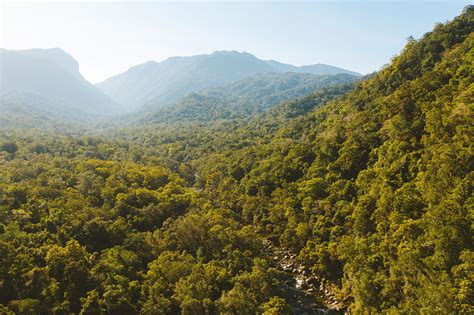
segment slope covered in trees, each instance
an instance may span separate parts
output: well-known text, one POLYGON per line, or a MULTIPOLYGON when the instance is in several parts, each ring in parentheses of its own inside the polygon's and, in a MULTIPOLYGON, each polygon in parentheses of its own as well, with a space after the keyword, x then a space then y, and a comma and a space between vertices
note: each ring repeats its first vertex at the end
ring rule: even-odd
POLYGON ((269 143, 213 156, 212 166, 201 163, 199 184, 214 198, 260 227, 260 231, 280 244, 298 251, 300 258, 312 265, 319 274, 338 283, 341 297, 352 297, 350 308, 356 312, 400 312, 469 313, 473 311, 473 246, 472 242, 473 196, 473 102, 474 10, 469 6, 462 15, 446 25, 440 24, 418 41, 411 40, 401 54, 372 78, 362 82, 350 93, 279 131, 274 139, 269 143))
POLYGON ((253 116, 284 101, 297 98, 325 87, 353 83, 358 77, 345 74, 331 75, 320 75, 289 73, 266 73, 243 79, 227 86, 210 88, 197 93, 192 93, 180 99, 177 103, 158 110, 153 110, 153 104, 149 104, 144 110, 146 114, 139 120, 146 123, 196 121, 211 121, 221 119, 237 119, 253 116))
POLYGON ((347 74, 358 76, 358 73, 335 67, 320 64, 301 67, 297 67, 276 62, 269 62, 262 60, 247 52, 227 51, 216 51, 216 53, 182 57, 172 57, 160 62, 151 61, 131 68, 127 71, 117 75, 97 84, 98 88, 117 102, 132 110, 151 102, 156 108, 168 105, 190 93, 197 92, 210 87, 224 86, 245 78, 261 73, 301 72, 321 75, 330 74, 347 74))
POLYGON ((135 152, 127 151, 127 143, 109 142, 91 138, 26 134, 5 136, 1 138, 13 141, 1 144, 0 193, 0 267, 0 312, 26 314, 54 313, 109 314, 166 314, 180 311, 187 314, 226 312, 248 313, 276 300, 285 305, 281 290, 273 284, 285 281, 283 275, 272 267, 272 263, 263 251, 262 242, 251 226, 243 226, 235 214, 214 204, 202 193, 188 186, 179 175, 157 165, 151 159, 146 163, 133 162, 135 152))
MULTIPOLYGON (((38 130, 0 129, 0 280, 0 313, 71 313, 94 314, 141 313, 186 314, 221 313, 241 314, 259 312, 288 314, 295 305, 282 285, 290 279, 281 272, 266 250, 262 237, 236 213, 219 205, 203 191, 192 186, 196 179, 191 161, 222 149, 259 143, 288 121, 350 90, 350 86, 324 88, 297 101, 290 101, 258 117, 207 126, 203 124, 181 125, 155 125, 145 129, 126 129, 110 135, 83 136, 72 131, 68 134, 38 130)), ((323 307, 315 301, 317 307, 323 307)))
POLYGON ((469 6, 458 18, 409 43, 387 68, 353 86, 330 86, 298 99, 287 101, 267 111, 248 118, 209 122, 193 122, 130 127, 105 134, 69 135, 49 132, 0 130, 0 313, 163 314, 291 314, 295 309, 282 286, 288 279, 264 248, 265 240, 298 254, 300 261, 318 276, 332 282, 332 292, 354 313, 392 313, 469 314, 474 312, 474 260, 472 238, 474 200, 472 192, 473 175, 474 9, 469 6))

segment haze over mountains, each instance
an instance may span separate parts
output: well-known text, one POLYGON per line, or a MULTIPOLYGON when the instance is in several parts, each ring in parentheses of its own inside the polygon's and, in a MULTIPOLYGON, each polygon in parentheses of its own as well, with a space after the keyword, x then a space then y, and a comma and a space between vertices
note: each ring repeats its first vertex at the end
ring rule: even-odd
POLYGON ((247 77, 260 73, 269 73, 273 72, 280 73, 286 72, 307 73, 321 75, 342 73, 360 76, 360 74, 347 70, 331 66, 320 64, 298 67, 273 61, 267 61, 261 60, 246 52, 228 51, 217 51, 211 54, 206 54, 187 57, 171 57, 162 62, 151 61, 131 68, 125 72, 110 78, 95 85, 117 102, 130 109, 152 102, 156 105, 166 105, 191 92, 196 92, 206 88, 226 85, 247 77))
POLYGON ((36 106, 43 111, 45 106, 59 110, 75 110, 83 113, 96 114, 102 114, 120 109, 120 106, 83 78, 79 71, 79 64, 74 58, 59 48, 48 49, 12 50, 0 49, 0 82, 2 103, 3 107, 10 103, 26 103, 30 106, 36 106))
MULTIPOLYGON (((91 115, 91 124, 69 123, 61 117, 73 117, 81 111, 50 100, 58 98, 53 90, 43 89, 41 96, 31 95, 29 83, 42 84, 82 82, 75 63, 61 52, 33 51, 34 59, 28 64, 13 63, 26 77, 15 84, 24 90, 10 93, 12 103, 0 104, 0 314, 210 314, 474 314, 474 75, 474 6, 470 5, 454 20, 436 26, 418 40, 412 39, 381 71, 359 78, 350 74, 259 73, 222 85, 189 93, 168 105, 155 98, 137 111, 122 115, 91 115), (32 76, 27 66, 39 64, 46 73, 58 68, 59 76, 32 76)), ((210 77, 228 74, 226 61, 215 67, 181 67, 182 73, 205 68, 210 77)))
POLYGON ((46 49, 12 50, 1 49, 0 54, 1 63, 0 72, 1 100, 0 105, 5 117, 28 112, 32 115, 55 117, 73 117, 86 114, 98 115, 120 113, 126 111, 130 112, 148 104, 149 109, 164 107, 177 101, 182 97, 192 92, 198 92, 204 89, 224 86, 246 78, 265 73, 285 73, 290 72, 323 75, 345 74, 358 77, 360 74, 336 67, 320 64, 298 67, 273 61, 263 61, 248 53, 232 51, 218 51, 208 55, 199 55, 188 57, 172 57, 160 63, 152 61, 132 67, 126 72, 110 78, 95 86, 84 79, 79 71, 79 64, 74 58, 59 48, 46 49))

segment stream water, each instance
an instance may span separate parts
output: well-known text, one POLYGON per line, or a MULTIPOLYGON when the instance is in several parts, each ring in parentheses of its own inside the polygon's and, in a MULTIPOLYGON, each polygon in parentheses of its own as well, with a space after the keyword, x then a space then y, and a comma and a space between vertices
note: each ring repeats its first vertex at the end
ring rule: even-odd
POLYGON ((344 304, 340 301, 338 301, 330 289, 329 283, 313 274, 307 266, 305 266, 298 260, 296 255, 285 249, 279 248, 273 245, 270 241, 266 241, 265 246, 277 264, 278 268, 288 274, 290 280, 285 281, 283 288, 286 292, 290 304, 295 314, 307 315, 318 314, 345 314, 345 309, 344 304))

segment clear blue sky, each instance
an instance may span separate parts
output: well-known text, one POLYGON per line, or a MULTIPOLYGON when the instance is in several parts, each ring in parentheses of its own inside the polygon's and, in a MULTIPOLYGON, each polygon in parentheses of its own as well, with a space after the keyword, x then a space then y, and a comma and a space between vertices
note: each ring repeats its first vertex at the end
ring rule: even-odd
POLYGON ((17 1, 0 3, 1 19, 0 47, 13 49, 61 47, 79 61, 81 73, 89 80, 95 83, 126 70, 131 66, 151 60, 161 61, 171 56, 210 53, 216 50, 230 50, 247 51, 262 59, 272 59, 297 65, 320 63, 325 63, 364 73, 377 70, 400 52, 410 35, 418 38, 433 27, 436 22, 444 22, 458 15, 464 7, 472 2, 451 0, 434 2, 420 1, 391 2, 383 1, 362 2, 358 1, 264 2, 201 2, 175 3, 150 1, 141 3, 104 1, 70 3, 66 1, 21 3, 17 1))

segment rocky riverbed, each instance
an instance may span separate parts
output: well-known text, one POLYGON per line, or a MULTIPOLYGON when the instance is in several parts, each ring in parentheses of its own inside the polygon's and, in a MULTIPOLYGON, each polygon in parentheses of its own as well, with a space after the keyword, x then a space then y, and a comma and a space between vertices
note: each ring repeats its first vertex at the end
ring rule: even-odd
POLYGON ((284 288, 288 295, 290 304, 295 314, 345 314, 345 307, 343 302, 337 300, 335 296, 331 291, 330 285, 328 281, 319 277, 311 272, 310 268, 304 265, 298 260, 297 255, 285 249, 274 246, 270 241, 266 241, 265 246, 277 264, 279 269, 290 275, 290 279, 284 283, 284 288))

